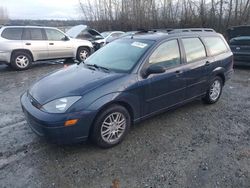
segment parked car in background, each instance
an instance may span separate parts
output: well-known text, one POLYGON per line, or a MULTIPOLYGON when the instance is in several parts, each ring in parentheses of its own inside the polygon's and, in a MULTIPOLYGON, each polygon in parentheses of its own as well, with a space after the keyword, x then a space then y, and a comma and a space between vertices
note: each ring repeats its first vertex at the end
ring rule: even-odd
POLYGON ((244 62, 250 64, 250 36, 242 36, 240 37, 236 37, 230 40, 229 43, 229 44, 234 55, 234 58, 236 62, 244 62))
POLYGON ((107 32, 103 32, 100 34, 104 37, 104 41, 106 45, 107 44, 117 39, 125 33, 126 32, 118 31, 105 31, 107 32))
POLYGON ((202 31, 200 32, 189 32, 165 34, 145 34, 119 39, 103 47, 92 55, 83 63, 73 65, 45 77, 36 83, 26 92, 21 96, 21 104, 28 123, 35 133, 57 143, 69 143, 82 141, 91 138, 98 146, 106 148, 114 146, 122 141, 127 134, 131 125, 161 112, 177 107, 193 100, 202 98, 208 104, 216 103, 221 96, 223 87, 233 71, 233 55, 227 43, 220 33, 202 31))
POLYGON ((228 34, 229 44, 232 51, 234 55, 235 62, 238 63, 242 62, 248 64, 250 64, 250 26, 239 26, 237 27, 233 27, 228 30, 228 34))
POLYGON ((104 46, 105 42, 105 40, 103 36, 97 31, 91 28, 86 25, 78 25, 73 27, 66 32, 66 34, 73 38, 87 40, 91 42, 92 42, 93 45, 95 50, 97 50, 104 46))
POLYGON ((77 40, 71 38, 61 31, 55 28, 49 27, 25 26, 5 26, 0 29, 0 61, 9 65, 17 70, 23 70, 27 69, 31 66, 32 62, 43 60, 71 58, 75 58, 79 61, 83 61, 92 53, 93 47, 92 43, 88 41, 84 40, 77 40))

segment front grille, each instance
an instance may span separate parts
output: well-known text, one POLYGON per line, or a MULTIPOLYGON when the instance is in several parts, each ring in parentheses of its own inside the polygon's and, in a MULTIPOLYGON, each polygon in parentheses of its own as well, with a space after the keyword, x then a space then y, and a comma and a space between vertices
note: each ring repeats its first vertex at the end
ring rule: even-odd
POLYGON ((27 93, 28 97, 28 98, 32 105, 37 108, 40 109, 42 108, 42 105, 35 99, 28 93, 30 92, 27 93))

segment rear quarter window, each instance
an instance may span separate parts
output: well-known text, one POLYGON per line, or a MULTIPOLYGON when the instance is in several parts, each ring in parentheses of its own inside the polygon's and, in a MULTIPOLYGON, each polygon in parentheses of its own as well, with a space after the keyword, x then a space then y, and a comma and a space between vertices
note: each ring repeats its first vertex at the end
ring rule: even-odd
POLYGON ((228 51, 228 49, 224 41, 219 37, 203 37, 202 39, 204 42, 210 53, 210 55, 217 55, 228 51))
POLYGON ((1 35, 3 38, 11 40, 21 40, 23 29, 24 28, 8 28, 4 29, 1 35))

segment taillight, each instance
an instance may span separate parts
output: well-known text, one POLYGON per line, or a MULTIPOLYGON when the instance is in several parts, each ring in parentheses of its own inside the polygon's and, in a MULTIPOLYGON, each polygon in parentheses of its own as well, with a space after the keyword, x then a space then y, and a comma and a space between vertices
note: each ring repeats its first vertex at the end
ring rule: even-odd
POLYGON ((233 69, 234 65, 234 59, 232 55, 232 61, 230 67, 230 69, 233 69))

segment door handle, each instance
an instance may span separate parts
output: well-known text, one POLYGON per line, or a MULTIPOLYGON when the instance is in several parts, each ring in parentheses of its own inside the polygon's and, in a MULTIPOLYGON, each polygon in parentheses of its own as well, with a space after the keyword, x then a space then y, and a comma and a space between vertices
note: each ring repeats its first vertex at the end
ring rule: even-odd
POLYGON ((49 45, 54 45, 54 43, 49 43, 49 45))
POLYGON ((25 45, 31 45, 31 43, 25 43, 25 45))
POLYGON ((181 70, 178 70, 174 73, 178 74, 178 75, 183 73, 185 71, 181 70))
POLYGON ((206 61, 205 66, 209 66, 210 64, 210 62, 208 61, 206 61))

